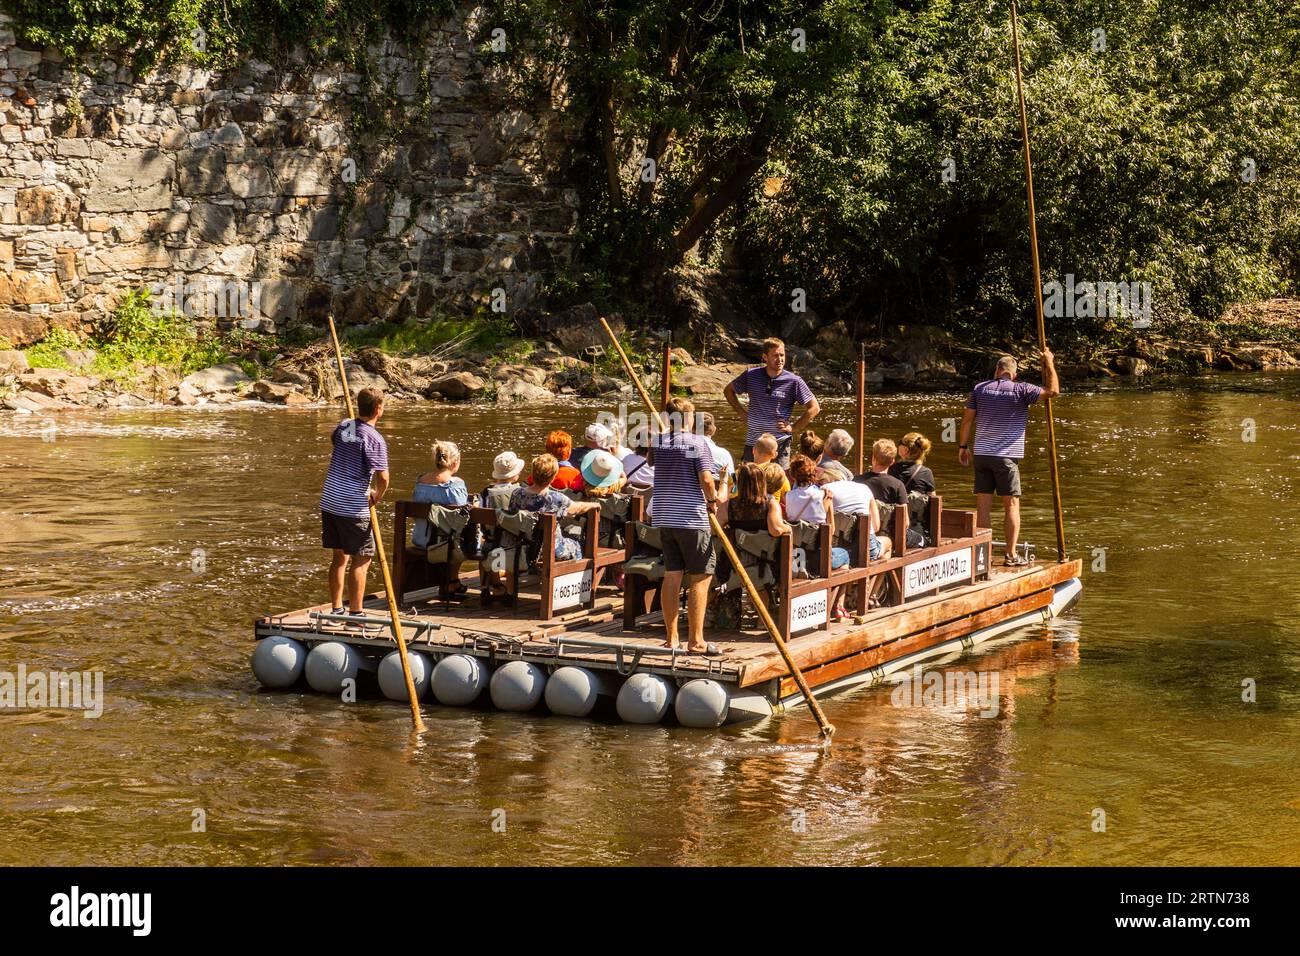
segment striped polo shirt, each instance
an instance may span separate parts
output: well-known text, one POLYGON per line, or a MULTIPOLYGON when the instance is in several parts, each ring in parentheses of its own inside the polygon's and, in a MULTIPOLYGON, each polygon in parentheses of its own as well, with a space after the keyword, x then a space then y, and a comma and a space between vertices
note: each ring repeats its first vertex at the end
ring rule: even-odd
POLYGON ((359 419, 341 421, 331 436, 333 450, 320 501, 321 510, 338 516, 355 517, 367 517, 369 513, 368 492, 372 472, 389 470, 386 441, 371 425, 359 419))
POLYGON ((1031 383, 1002 378, 981 382, 975 386, 965 408, 976 411, 976 432, 974 454, 1018 459, 1023 457, 1029 406, 1037 402, 1042 394, 1042 388, 1031 383))
POLYGON ((661 528, 676 528, 692 530, 708 530, 710 526, 707 504, 699 479, 701 473, 713 471, 715 465, 708 442, 704 436, 687 432, 673 432, 654 436, 652 441, 654 474, 653 497, 653 526, 661 528))
POLYGON ((747 427, 746 445, 751 446, 763 433, 771 433, 780 440, 789 439, 778 431, 777 424, 781 420, 790 423, 795 404, 809 404, 813 399, 813 393, 802 378, 786 370, 774 378, 767 374, 765 366, 747 369, 736 377, 731 384, 735 394, 748 394, 747 427))

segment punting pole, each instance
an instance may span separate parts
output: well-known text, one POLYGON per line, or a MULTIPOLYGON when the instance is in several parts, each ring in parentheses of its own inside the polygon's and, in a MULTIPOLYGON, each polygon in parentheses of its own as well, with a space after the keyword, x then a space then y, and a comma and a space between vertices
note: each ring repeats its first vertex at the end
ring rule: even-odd
POLYGON ((856 435, 857 457, 857 473, 861 474, 865 472, 864 460, 865 438, 865 345, 862 345, 860 358, 857 364, 857 374, 856 385, 857 397, 856 416, 857 426, 856 435))
MULTIPOLYGON (((411 673, 405 640, 403 635, 398 602, 383 544, 375 504, 369 503, 371 531, 382 573, 390 617, 390 624, 398 650, 410 704, 414 731, 419 734, 426 729, 420 711, 418 699, 411 673)), ((332 315, 327 318, 349 417, 354 420, 355 413, 334 321, 332 315)))
POLYGON ((663 348, 661 375, 661 408, 665 406, 671 394, 671 370, 672 334, 670 329, 663 348))
MULTIPOLYGON (((1022 131, 1031 245, 1031 253, 1038 336, 1040 351, 1047 348, 1041 278, 1033 187, 1031 155, 1023 84, 1016 0, 1011 0, 1011 6, 1016 82, 1022 131)), ((1064 562, 1067 558, 1052 401, 1051 397, 1045 397, 1045 406, 1049 454, 1049 465, 1052 484, 1059 562, 1064 562)))
MULTIPOLYGON (((793 659, 785 642, 753 583, 716 517, 710 511, 709 518, 712 532, 721 542, 733 567, 742 581, 800 691, 803 695, 818 724, 824 744, 828 746, 835 729, 827 720, 798 666, 793 659)), ((608 323, 602 317, 600 321, 624 365, 626 371, 652 417, 659 418, 643 385, 608 323)))

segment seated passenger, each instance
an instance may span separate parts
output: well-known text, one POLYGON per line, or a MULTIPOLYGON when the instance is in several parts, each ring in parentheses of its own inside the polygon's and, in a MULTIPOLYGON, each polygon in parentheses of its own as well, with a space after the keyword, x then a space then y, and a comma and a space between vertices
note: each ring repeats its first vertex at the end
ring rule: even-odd
POLYGON ((762 467, 752 462, 743 462, 737 472, 737 491, 725 504, 727 527, 750 531, 766 531, 775 537, 787 533, 790 529, 782 514, 780 505, 768 490, 767 478, 762 467))
POLYGON ((591 452, 599 450, 607 451, 613 443, 613 433, 604 425, 598 422, 587 426, 584 433, 585 446, 573 449, 569 462, 580 471, 584 460, 591 452))
POLYGON ((869 526, 871 534, 868 545, 869 559, 874 560, 886 557, 891 553, 892 546, 889 540, 878 535, 880 524, 879 509, 869 486, 859 481, 834 480, 824 483, 821 487, 832 495, 834 513, 849 515, 868 515, 870 519, 869 526))
POLYGON ((614 454, 605 450, 594 450, 585 456, 581 472, 584 483, 584 493, 588 499, 603 498, 622 490, 626 482, 622 464, 614 454))
POLYGON ((825 442, 817 435, 816 431, 810 428, 803 432, 799 440, 799 452, 815 462, 819 460, 823 452, 825 442))
MULTIPOLYGON (((903 508, 906 541, 909 548, 918 548, 924 546, 925 540, 921 527, 912 520, 912 505, 909 494, 902 481, 892 475, 890 470, 895 462, 896 446, 889 439, 881 439, 874 443, 872 450, 871 471, 864 476, 866 483, 872 490, 877 501, 903 508)), ((882 532, 892 540, 893 528, 892 524, 882 532)))
POLYGON ((897 462, 889 469, 890 474, 902 481, 908 492, 918 492, 929 495, 935 492, 936 488, 934 475, 930 468, 923 464, 932 446, 930 441, 922 434, 916 431, 907 433, 897 444, 897 462))
POLYGON ((640 493, 652 491, 655 471, 648 461, 647 454, 649 447, 649 428, 643 424, 629 430, 628 439, 632 447, 631 453, 621 458, 621 462, 627 483, 632 491, 640 493))
POLYGON ((761 466, 767 482, 769 492, 780 503, 791 488, 787 474, 774 459, 761 466))
MULTIPOLYGON (((457 445, 449 441, 435 441, 431 447, 433 470, 420 476, 413 491, 412 500, 419 503, 429 503, 449 507, 460 507, 468 504, 468 492, 464 481, 455 475, 461 464, 461 455, 457 445)), ((431 523, 426 519, 418 519, 413 526, 411 538, 412 545, 418 548, 428 548, 433 537, 431 523)), ((458 573, 446 591, 445 597, 463 594, 467 589, 459 583, 458 573)))
POLYGON ((717 489, 720 498, 725 499, 730 491, 730 485, 734 479, 736 470, 733 456, 728 450, 715 442, 713 437, 716 433, 716 421, 714 416, 707 412, 697 412, 696 419, 700 431, 705 437, 715 464, 714 474, 719 483, 717 489))
MULTIPOLYGON (((816 482, 819 475, 826 476, 807 455, 796 455, 791 462, 790 472, 794 482, 794 488, 786 495, 785 502, 786 516, 790 522, 801 521, 816 525, 824 525, 834 520, 833 496, 816 482)), ((832 619, 840 619, 848 615, 843 600, 843 587, 832 588, 831 597, 832 619)), ((847 566, 850 560, 849 552, 846 548, 831 546, 831 571, 847 566)))
MULTIPOLYGON (((548 434, 545 441, 546 453, 556 459, 558 469, 551 486, 555 491, 572 490, 581 491, 583 483, 580 472, 570 461, 572 450, 572 439, 569 433, 561 429, 555 429, 548 434)), ((529 485, 533 480, 530 475, 529 485)))
POLYGON ((512 451, 504 451, 493 459, 492 482, 479 495, 479 505, 483 507, 504 509, 508 506, 509 498, 520 485, 520 479, 525 463, 512 451))
POLYGON ((822 456, 818 463, 819 467, 829 473, 835 480, 851 480, 854 476, 848 467, 842 461, 853 448, 855 443, 853 437, 843 429, 834 429, 829 433, 824 446, 822 456))
MULTIPOLYGON (((529 486, 520 486, 512 495, 507 510, 536 512, 555 515, 557 519, 579 515, 600 508, 599 502, 575 502, 555 489, 553 485, 559 471, 559 464, 552 454, 542 454, 532 460, 529 486)), ((554 556, 561 560, 575 560, 582 557, 582 546, 578 540, 563 535, 560 521, 556 522, 554 556)))

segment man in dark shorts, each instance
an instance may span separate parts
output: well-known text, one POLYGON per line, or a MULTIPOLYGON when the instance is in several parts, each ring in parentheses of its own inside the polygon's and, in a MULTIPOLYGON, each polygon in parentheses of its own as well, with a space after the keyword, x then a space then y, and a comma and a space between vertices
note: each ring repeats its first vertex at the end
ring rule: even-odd
POLYGON ((994 379, 976 384, 967 403, 960 431, 959 461, 964 466, 974 464, 974 486, 977 502, 977 526, 991 527, 992 500, 995 491, 1003 500, 1006 547, 1005 564, 1012 567, 1027 564, 1027 560, 1016 553, 1020 524, 1019 502, 1021 490, 1018 462, 1023 457, 1028 408, 1044 396, 1051 397, 1061 394, 1052 352, 1043 349, 1043 387, 1016 380, 1018 364, 1012 356, 1003 356, 998 360, 994 379), (975 435, 974 456, 969 444, 973 427, 975 435))
POLYGON ((753 461, 753 445, 762 434, 770 433, 778 439, 777 463, 784 469, 788 469, 793 435, 802 432, 820 412, 820 405, 808 386, 801 377, 784 370, 786 356, 784 343, 775 337, 763 341, 763 365, 745 370, 724 388, 724 394, 732 408, 747 421, 747 430, 743 461, 753 461), (792 424, 790 420, 796 403, 806 406, 802 416, 792 424), (740 393, 749 395, 748 406, 742 405, 737 397, 740 393))
POLYGON ((332 455, 320 500, 322 524, 322 546, 333 551, 328 575, 331 613, 342 614, 345 579, 347 583, 349 613, 360 617, 368 567, 375 552, 368 507, 381 499, 389 484, 388 457, 385 441, 375 428, 383 413, 383 396, 377 388, 365 388, 357 396, 357 418, 341 422, 332 433, 332 455), (375 482, 371 489, 372 474, 375 482))
POLYGON ((709 514, 717 512, 718 496, 713 471, 715 466, 706 436, 694 433, 694 405, 683 397, 672 397, 664 407, 669 419, 669 432, 654 436, 648 457, 654 468, 653 526, 661 532, 666 573, 661 586, 661 602, 668 648, 677 646, 681 587, 687 587, 688 650, 698 653, 710 653, 710 647, 704 642, 703 631, 710 583, 716 562, 709 514))

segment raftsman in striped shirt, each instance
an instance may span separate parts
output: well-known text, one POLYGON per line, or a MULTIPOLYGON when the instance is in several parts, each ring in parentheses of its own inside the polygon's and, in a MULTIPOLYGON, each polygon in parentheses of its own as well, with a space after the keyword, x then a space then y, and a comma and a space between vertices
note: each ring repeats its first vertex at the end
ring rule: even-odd
POLYGON ((366 517, 369 513, 368 493, 372 472, 388 470, 388 454, 385 440, 372 425, 357 419, 341 421, 331 436, 333 451, 320 500, 320 510, 339 516, 366 517))
POLYGON ((735 394, 748 394, 746 446, 751 446, 763 433, 771 433, 781 440, 787 439, 778 431, 778 421, 791 422, 795 404, 807 405, 813 401, 813 393, 801 377, 784 369, 776 378, 769 377, 764 366, 747 369, 736 377, 731 384, 735 394))
POLYGON ((978 383, 973 390, 965 408, 976 411, 976 431, 974 454, 1004 457, 1019 459, 1024 457, 1024 443, 1029 407, 1040 399, 1043 389, 1031 383, 1002 378, 978 383))
POLYGON ((699 478, 702 473, 713 471, 715 464, 705 436, 686 432, 672 432, 666 435, 655 435, 652 443, 654 472, 652 524, 656 527, 695 530, 706 530, 710 528, 708 509, 699 478))

